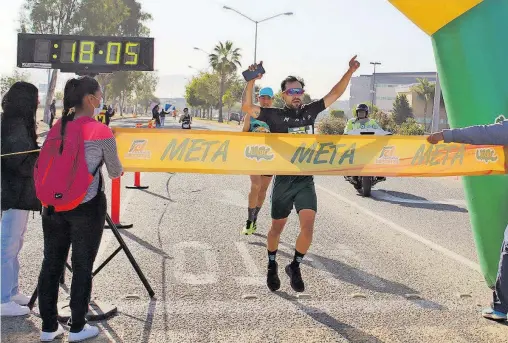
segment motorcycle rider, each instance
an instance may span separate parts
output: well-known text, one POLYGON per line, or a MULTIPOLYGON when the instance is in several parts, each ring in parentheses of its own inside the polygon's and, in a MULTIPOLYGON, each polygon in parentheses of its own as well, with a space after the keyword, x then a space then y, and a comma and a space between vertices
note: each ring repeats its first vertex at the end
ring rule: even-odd
POLYGON ((188 113, 188 108, 184 108, 183 111, 184 112, 182 116, 180 118, 179 122, 182 123, 189 122, 187 123, 192 124, 192 118, 189 112, 188 113))
POLYGON ((363 129, 381 129, 375 120, 368 117, 369 113, 369 107, 364 103, 358 105, 356 109, 354 118, 349 119, 344 130, 344 134, 352 130, 363 129))
MULTIPOLYGON (((349 119, 344 130, 344 134, 346 134, 350 131, 362 129, 382 129, 375 120, 368 117, 369 113, 369 109, 368 105, 362 103, 357 105, 354 118, 349 119)), ((350 178, 352 178, 355 189, 360 189, 361 185, 359 181, 359 177, 354 176, 350 178)), ((383 177, 378 178, 383 181, 387 178, 383 177)), ((344 178, 348 181, 348 176, 344 178)))

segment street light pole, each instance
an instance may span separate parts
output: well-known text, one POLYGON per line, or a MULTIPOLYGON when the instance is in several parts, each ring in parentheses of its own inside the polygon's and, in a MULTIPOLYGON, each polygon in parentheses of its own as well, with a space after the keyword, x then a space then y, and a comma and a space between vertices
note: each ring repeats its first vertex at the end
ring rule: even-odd
MULTIPOLYGON (((440 84, 439 75, 440 74, 436 73, 436 82, 435 89, 434 102, 433 111, 432 126, 431 133, 435 133, 439 130, 440 114, 441 92, 440 84)), ((426 122, 425 125, 426 127, 426 122)))
POLYGON ((256 60, 257 56, 257 44, 258 28, 258 22, 255 22, 255 38, 254 55, 254 64, 256 64, 257 58, 256 60))
POLYGON ((206 55, 210 55, 211 54, 206 51, 198 47, 193 47, 194 50, 197 50, 202 52, 206 54, 206 55))
POLYGON ((253 19, 242 13, 233 8, 227 6, 223 6, 224 9, 233 11, 240 15, 244 17, 255 24, 255 36, 254 57, 254 64, 258 63, 257 62, 257 44, 258 28, 258 24, 262 22, 264 22, 277 17, 285 15, 285 16, 289 16, 293 15, 293 12, 286 12, 277 14, 258 21, 253 19))
POLYGON ((375 104, 376 92, 376 84, 375 86, 376 78, 376 66, 382 64, 379 62, 369 62, 374 66, 373 77, 373 83, 372 98, 372 102, 371 103, 373 108, 375 104))

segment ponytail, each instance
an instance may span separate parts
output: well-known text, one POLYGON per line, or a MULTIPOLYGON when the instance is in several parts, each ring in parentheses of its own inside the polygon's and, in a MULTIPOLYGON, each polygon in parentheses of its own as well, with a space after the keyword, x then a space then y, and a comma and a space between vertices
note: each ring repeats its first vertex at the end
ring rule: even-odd
POLYGON ((61 127, 60 131, 61 137, 61 143, 59 152, 62 154, 63 150, 65 132, 66 126, 68 122, 74 120, 75 113, 73 109, 64 108, 61 121, 61 127))
POLYGON ((67 123, 74 120, 76 108, 81 108, 84 96, 91 94, 93 95, 100 87, 99 83, 94 79, 85 75, 84 77, 69 79, 66 84, 64 90, 64 97, 63 102, 64 108, 61 121, 61 127, 60 131, 62 142, 60 148, 60 155, 63 151, 63 143, 65 135, 65 131, 67 123))

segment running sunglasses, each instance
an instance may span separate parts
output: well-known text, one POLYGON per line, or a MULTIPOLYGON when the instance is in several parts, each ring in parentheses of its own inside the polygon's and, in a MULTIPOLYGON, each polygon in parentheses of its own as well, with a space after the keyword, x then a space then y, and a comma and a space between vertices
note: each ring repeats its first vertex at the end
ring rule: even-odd
POLYGON ((270 96, 266 95, 259 96, 260 99, 266 99, 264 100, 272 99, 270 96))
POLYGON ((306 91, 302 88, 291 88, 286 90, 283 92, 287 95, 293 96, 296 95, 303 95, 305 92, 306 91))

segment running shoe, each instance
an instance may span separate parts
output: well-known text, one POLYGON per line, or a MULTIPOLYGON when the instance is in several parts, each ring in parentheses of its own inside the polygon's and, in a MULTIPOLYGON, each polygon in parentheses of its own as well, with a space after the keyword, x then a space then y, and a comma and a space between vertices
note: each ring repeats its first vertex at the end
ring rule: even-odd
POLYGON ((267 285, 269 289, 273 292, 278 290, 279 289, 281 284, 280 280, 278 276, 278 266, 277 262, 274 261, 268 264, 267 277, 267 285))
POLYGON ((285 267, 285 270, 287 274, 290 278, 290 284, 292 288, 295 292, 302 292, 306 289, 305 288, 304 282, 302 278, 300 268, 299 266, 295 267, 291 264, 290 264, 285 267))
POLYGON ((256 232, 257 227, 256 222, 252 222, 248 220, 247 221, 245 226, 242 230, 242 234, 247 235, 251 235, 256 232))
POLYGON ((492 308, 488 308, 488 309, 483 310, 482 315, 484 318, 497 321, 506 321, 507 319, 507 315, 508 314, 493 310, 492 308))

